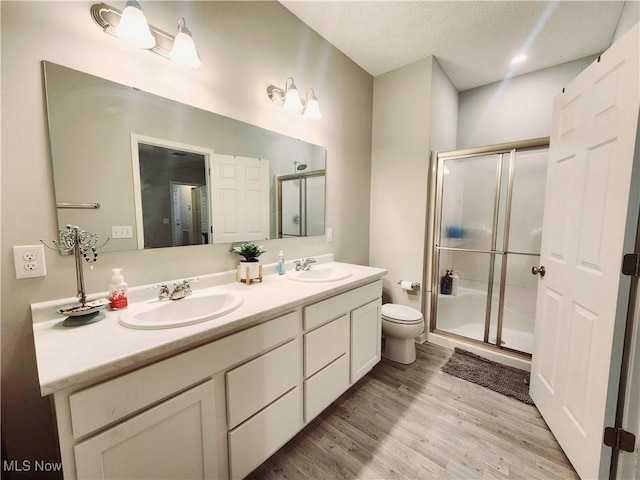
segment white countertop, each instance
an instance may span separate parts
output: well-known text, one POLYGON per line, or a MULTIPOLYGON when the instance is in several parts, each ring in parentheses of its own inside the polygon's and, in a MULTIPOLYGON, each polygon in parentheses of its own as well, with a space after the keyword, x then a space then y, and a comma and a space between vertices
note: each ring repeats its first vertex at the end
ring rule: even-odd
MULTIPOLYGON (((274 274, 263 275, 263 282, 249 285, 235 281, 235 271, 200 276, 197 283, 191 284, 194 292, 203 289, 225 289, 239 292, 243 298, 243 303, 239 308, 223 316, 194 325, 156 330, 138 330, 125 327, 118 322, 120 311, 103 310, 107 318, 92 324, 76 327, 65 327, 61 325, 65 317, 54 311, 60 306, 74 302, 74 298, 61 299, 32 305, 33 329, 41 394, 45 396, 84 382, 97 381, 208 342, 288 312, 301 305, 315 302, 379 279, 387 273, 385 269, 332 262, 328 262, 352 271, 351 277, 339 281, 310 283, 293 281, 285 276, 274 274)), ((150 299, 157 294, 157 289, 142 286, 129 289, 129 303, 150 299)), ((322 263, 332 259, 332 254, 317 259, 322 263)), ((275 271, 273 266, 265 266, 265 272, 275 271)))

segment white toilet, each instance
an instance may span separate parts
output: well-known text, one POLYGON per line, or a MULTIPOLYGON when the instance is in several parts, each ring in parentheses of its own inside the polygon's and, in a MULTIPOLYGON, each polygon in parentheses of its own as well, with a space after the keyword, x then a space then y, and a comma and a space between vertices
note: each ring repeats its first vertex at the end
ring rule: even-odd
POLYGON ((418 310, 404 305, 388 303, 383 305, 381 309, 382 323, 382 331, 385 338, 384 347, 382 355, 383 357, 396 362, 404 364, 409 364, 414 362, 416 358, 415 343, 414 338, 424 333, 424 323, 422 314, 418 310))

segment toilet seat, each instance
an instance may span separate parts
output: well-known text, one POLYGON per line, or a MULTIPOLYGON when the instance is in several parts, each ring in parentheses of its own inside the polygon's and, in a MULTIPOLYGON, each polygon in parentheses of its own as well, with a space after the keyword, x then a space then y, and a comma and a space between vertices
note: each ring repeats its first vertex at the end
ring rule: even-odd
POLYGON ((382 319, 392 323, 407 325, 412 325, 422 323, 423 319, 422 315, 418 310, 404 305, 396 304, 383 304, 381 310, 382 319))

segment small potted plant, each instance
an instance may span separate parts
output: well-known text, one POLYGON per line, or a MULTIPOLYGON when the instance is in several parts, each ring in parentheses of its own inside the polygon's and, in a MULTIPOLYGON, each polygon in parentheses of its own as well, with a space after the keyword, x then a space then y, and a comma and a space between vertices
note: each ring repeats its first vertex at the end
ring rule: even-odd
POLYGON ((240 262, 238 276, 239 281, 245 281, 250 284, 253 279, 261 279, 262 275, 261 268, 259 261, 259 256, 265 252, 263 246, 255 244, 254 242, 246 242, 232 247, 232 252, 237 253, 245 259, 240 262))

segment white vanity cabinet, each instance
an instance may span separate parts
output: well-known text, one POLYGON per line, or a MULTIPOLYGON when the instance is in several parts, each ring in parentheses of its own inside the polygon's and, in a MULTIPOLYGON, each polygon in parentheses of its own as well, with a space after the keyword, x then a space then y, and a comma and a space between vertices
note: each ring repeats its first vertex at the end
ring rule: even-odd
POLYGON ((381 295, 381 282, 378 281, 341 294, 303 308, 305 351, 305 421, 309 422, 373 367, 381 359, 381 319, 380 315, 381 295))
MULTIPOLYGON (((231 398, 234 404, 246 400, 246 395, 260 391, 261 404, 252 397, 251 409, 259 409, 280 393, 271 386, 278 374, 278 368, 285 360, 294 373, 278 383, 279 388, 289 388, 287 381, 301 388, 302 351, 300 347, 301 311, 298 310, 107 381, 75 390, 63 390, 54 394, 58 430, 65 478, 89 479, 228 478, 228 410, 234 419, 254 414, 241 405, 237 408, 227 409, 229 402, 225 380, 232 379, 231 398), (238 397, 235 379, 243 376, 245 371, 258 376, 252 378, 253 390, 245 388, 245 395, 238 397)), ((295 432, 283 439, 277 449, 302 427, 302 400, 300 396, 297 409, 301 413, 295 432)), ((265 460, 275 449, 257 464, 265 460)))
POLYGON ((380 310, 382 283, 378 276, 375 281, 332 295, 315 296, 315 302, 289 304, 289 312, 212 341, 189 348, 188 344, 175 354, 167 350, 163 359, 124 373, 114 370, 111 375, 56 389, 53 394, 64 477, 85 479, 244 478, 274 453, 375 365, 380 359, 380 310))

